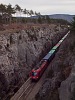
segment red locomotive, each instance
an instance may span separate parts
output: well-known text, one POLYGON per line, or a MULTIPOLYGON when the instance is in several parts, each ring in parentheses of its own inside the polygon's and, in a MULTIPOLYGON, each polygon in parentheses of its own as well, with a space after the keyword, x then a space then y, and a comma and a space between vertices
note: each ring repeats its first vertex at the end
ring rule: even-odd
POLYGON ((45 60, 41 60, 39 64, 36 65, 34 69, 32 69, 32 72, 31 70, 30 75, 31 79, 36 80, 38 80, 39 79, 46 68, 48 64, 49 63, 45 60))

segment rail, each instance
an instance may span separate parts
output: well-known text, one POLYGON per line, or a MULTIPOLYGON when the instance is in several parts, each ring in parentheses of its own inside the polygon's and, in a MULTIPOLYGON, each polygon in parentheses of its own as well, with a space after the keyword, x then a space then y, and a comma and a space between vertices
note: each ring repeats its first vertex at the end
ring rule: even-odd
POLYGON ((32 83, 29 77, 28 79, 21 87, 10 100, 25 100, 28 95, 31 91, 33 87, 35 84, 36 83, 32 83))

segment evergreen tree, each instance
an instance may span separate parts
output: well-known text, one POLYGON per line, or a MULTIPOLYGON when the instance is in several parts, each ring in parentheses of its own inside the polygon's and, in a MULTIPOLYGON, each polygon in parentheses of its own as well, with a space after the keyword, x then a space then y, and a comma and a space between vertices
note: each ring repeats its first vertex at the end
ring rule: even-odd
POLYGON ((75 31, 75 16, 73 17, 72 26, 72 30, 75 31))
POLYGON ((4 19, 4 15, 6 12, 6 5, 2 4, 0 4, 0 21, 2 24, 4 19))
POLYGON ((0 4, 0 15, 2 15, 3 17, 3 15, 6 11, 6 6, 4 4, 0 4))
POLYGON ((8 5, 7 6, 6 13, 8 14, 10 22, 11 23, 12 14, 16 13, 15 12, 13 7, 12 9, 12 5, 10 4, 8 5))
POLYGON ((33 10, 30 10, 30 16, 34 15, 34 14, 33 10))
POLYGON ((38 19, 38 23, 42 24, 42 19, 39 15, 38 19))
POLYGON ((24 8, 23 12, 26 16, 27 13, 27 10, 25 9, 24 8))
POLYGON ((18 21, 21 21, 21 17, 22 9, 21 8, 17 3, 14 8, 15 8, 16 15, 17 14, 19 14, 20 19, 19 17, 20 20, 18 21))
POLYGON ((47 23, 50 23, 50 19, 48 15, 46 15, 46 19, 47 23))

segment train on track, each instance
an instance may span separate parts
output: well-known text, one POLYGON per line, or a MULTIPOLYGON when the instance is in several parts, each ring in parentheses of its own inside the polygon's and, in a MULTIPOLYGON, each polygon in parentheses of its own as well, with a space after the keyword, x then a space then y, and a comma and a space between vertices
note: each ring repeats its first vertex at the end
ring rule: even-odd
POLYGON ((45 71, 49 64, 51 62, 59 48, 59 47, 64 40, 66 38, 70 31, 57 43, 54 47, 53 47, 41 61, 32 69, 29 75, 32 81, 33 80, 37 80, 35 81, 39 80, 43 73, 45 71))

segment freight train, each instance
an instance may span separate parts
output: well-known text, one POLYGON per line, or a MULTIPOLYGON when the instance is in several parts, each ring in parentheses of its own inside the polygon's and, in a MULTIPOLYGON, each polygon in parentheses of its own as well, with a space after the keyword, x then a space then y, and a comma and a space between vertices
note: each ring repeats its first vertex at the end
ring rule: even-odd
POLYGON ((35 81, 39 80, 43 73, 45 71, 49 64, 51 62, 55 55, 58 50, 59 47, 64 40, 70 32, 70 30, 58 43, 54 46, 42 60, 32 69, 29 75, 32 81, 33 80, 37 80, 35 81))

